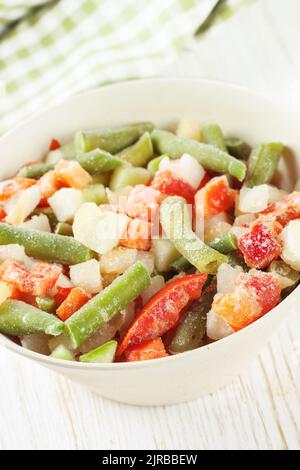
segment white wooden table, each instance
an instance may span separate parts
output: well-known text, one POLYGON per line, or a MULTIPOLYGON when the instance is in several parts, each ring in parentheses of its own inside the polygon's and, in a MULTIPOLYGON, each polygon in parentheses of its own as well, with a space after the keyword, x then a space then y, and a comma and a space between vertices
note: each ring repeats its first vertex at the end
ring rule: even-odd
MULTIPOLYGON (((150 408, 139 408, 122 405, 102 399, 86 389, 36 365, 0 349, 0 449, 205 449, 300 449, 300 311, 278 333, 254 362, 227 388, 191 403, 168 407, 150 408)), ((200 77, 230 81, 293 101, 300 109, 300 65, 299 54, 300 32, 300 0, 258 0, 253 6, 243 9, 231 20, 218 26, 194 46, 192 51, 184 53, 171 68, 162 72, 163 76, 179 76, 200 77)))

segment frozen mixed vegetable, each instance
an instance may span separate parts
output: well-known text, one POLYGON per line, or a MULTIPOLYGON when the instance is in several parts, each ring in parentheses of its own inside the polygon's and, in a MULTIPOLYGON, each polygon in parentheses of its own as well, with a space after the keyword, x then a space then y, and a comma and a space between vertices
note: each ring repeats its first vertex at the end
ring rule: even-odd
POLYGON ((174 132, 157 128, 150 121, 116 127, 77 131, 72 142, 61 143, 53 137, 44 162, 23 166, 17 176, 0 183, 0 332, 13 338, 23 347, 56 359, 86 363, 132 362, 161 358, 192 350, 235 333, 269 312, 300 282, 300 193, 296 190, 289 195, 272 183, 285 146, 279 142, 260 143, 253 148, 241 138, 225 134, 218 124, 201 125, 185 117, 174 132))

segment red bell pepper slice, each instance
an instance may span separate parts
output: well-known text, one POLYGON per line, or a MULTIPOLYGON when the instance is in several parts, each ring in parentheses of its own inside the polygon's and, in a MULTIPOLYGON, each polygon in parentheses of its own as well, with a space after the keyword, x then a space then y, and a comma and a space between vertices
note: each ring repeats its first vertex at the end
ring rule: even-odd
POLYGON ((250 230, 238 238, 238 245, 244 256, 245 262, 249 267, 262 269, 266 267, 275 259, 281 255, 282 247, 279 239, 279 235, 282 231, 282 227, 277 221, 266 221, 263 219, 259 219, 250 225, 250 230))
POLYGON ((202 288, 207 278, 207 274, 194 274, 172 279, 164 288, 151 298, 147 304, 143 308, 129 329, 118 348, 117 355, 120 356, 129 347, 154 340, 161 336, 175 326, 180 319, 183 308, 192 300, 196 300, 201 296, 202 288))
POLYGON ((37 184, 36 180, 28 178, 18 177, 15 178, 4 182, 0 190, 0 201, 5 201, 9 199, 13 196, 18 192, 24 189, 26 189, 32 186, 37 184))
POLYGON ((262 315, 268 312, 272 309, 279 303, 280 299, 281 287, 279 283, 272 274, 254 270, 247 273, 241 273, 236 280, 236 284, 237 286, 252 290, 258 303, 262 309, 262 315))
POLYGON ((191 185, 184 181, 178 178, 174 177, 170 171, 165 170, 163 171, 159 171, 155 174, 154 178, 151 183, 151 186, 155 189, 166 195, 175 196, 181 196, 190 204, 194 203, 194 198, 196 191, 191 185))
POLYGON ((126 350, 125 353, 126 362, 139 361, 149 360, 156 359, 168 356, 167 352, 166 352, 164 344, 160 337, 154 340, 126 350))
POLYGON ((6 213, 4 209, 1 207, 0 208, 0 220, 2 220, 6 217, 6 213))
POLYGON ((7 260, 2 263, 0 271, 1 279, 6 282, 16 287, 21 292, 35 296, 41 296, 48 295, 53 288, 62 272, 62 267, 57 265, 49 265, 46 263, 41 262, 37 263, 33 270, 29 271, 27 269, 17 262, 12 260, 7 260))
POLYGON ((49 151, 54 151, 60 148, 61 146, 60 142, 56 139, 53 138, 51 141, 49 148, 49 151))
POLYGON ((269 206, 266 210, 261 213, 261 218, 264 220, 276 221, 282 225, 283 227, 288 224, 289 221, 300 218, 300 192, 296 191, 282 198, 281 200, 271 204, 269 206))

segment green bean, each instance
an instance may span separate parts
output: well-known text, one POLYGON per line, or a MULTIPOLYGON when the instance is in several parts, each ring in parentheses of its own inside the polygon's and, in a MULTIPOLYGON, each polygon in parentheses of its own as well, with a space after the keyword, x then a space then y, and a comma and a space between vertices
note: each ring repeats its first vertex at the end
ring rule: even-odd
POLYGON ((114 360, 115 355, 118 343, 114 340, 110 340, 104 344, 99 347, 92 350, 87 353, 80 356, 79 359, 81 362, 94 363, 112 363, 114 360))
POLYGON ((108 201, 108 200, 105 188, 103 184, 95 184, 87 186, 82 192, 84 202, 93 202, 97 204, 98 205, 109 202, 108 201))
POLYGON ((114 156, 107 152, 98 148, 86 153, 82 153, 77 155, 76 159, 79 163, 86 171, 92 175, 99 173, 111 171, 120 166, 125 162, 117 156, 114 156))
POLYGON ((179 325, 169 346, 170 353, 180 353, 198 348, 202 343, 206 333, 206 326, 207 314, 211 307, 216 290, 216 285, 212 282, 204 291, 200 299, 189 308, 184 319, 179 325))
POLYGON ((153 156, 153 148, 152 143, 149 132, 145 132, 136 143, 131 146, 126 148, 118 154, 119 157, 134 166, 139 167, 144 167, 153 156))
POLYGON ((162 202, 160 210, 160 219, 162 227, 167 236, 172 242, 179 253, 183 256, 194 266, 201 272, 212 274, 216 273, 219 265, 227 261, 227 257, 215 250, 211 248, 201 241, 192 230, 191 225, 188 208, 184 199, 176 196, 169 196, 162 202))
POLYGON ((96 148, 98 148, 114 154, 133 144, 146 132, 151 132, 155 126, 149 122, 143 122, 112 128, 106 128, 95 130, 78 132, 75 137, 75 145, 78 152, 88 152, 96 148))
POLYGON ((246 180, 246 186, 251 188, 255 186, 271 182, 275 172, 284 148, 283 144, 279 143, 264 143, 266 144, 261 144, 254 148, 250 156, 249 161, 249 165, 248 174, 246 180))
POLYGON ((71 342, 71 346, 75 348, 81 345, 87 339, 93 335, 97 331, 115 315, 123 309, 150 285, 150 277, 148 271, 142 262, 137 262, 132 266, 122 275, 117 278, 107 287, 101 292, 89 301, 80 309, 71 316, 66 322, 66 332, 71 342))
POLYGON ((231 233, 227 233, 221 237, 218 237, 210 242, 209 245, 212 248, 218 251, 223 254, 227 254, 238 249, 237 240, 236 236, 231 233))
POLYGON ((236 159, 227 153, 210 145, 189 139, 181 138, 169 132, 161 130, 154 130, 151 134, 152 141, 154 146, 154 150, 159 154, 166 154, 171 158, 175 159, 181 157, 183 153, 187 153, 194 157, 204 168, 221 173, 228 173, 243 182, 246 174, 246 167, 245 163, 236 159))
POLYGON ((93 175, 92 174, 92 178, 91 185, 100 184, 101 184, 106 187, 110 184, 109 183, 111 176, 112 172, 103 172, 105 173, 101 173, 93 175))
POLYGON ((193 267, 191 263, 182 256, 181 256, 175 260, 170 266, 178 272, 183 272, 187 271, 193 267))
POLYGON ((52 209, 53 208, 47 207, 45 208, 37 208, 33 211, 33 215, 38 215, 42 214, 46 215, 49 221, 50 226, 52 231, 54 231, 57 224, 58 224, 58 220, 52 209))
POLYGON ((6 334, 16 336, 20 336, 35 333, 43 333, 55 336, 60 335, 64 330, 64 323, 57 317, 28 304, 17 300, 5 300, 0 306, 0 332, 6 334))
POLYGON ((116 169, 113 173, 110 182, 110 189, 113 191, 123 188, 127 186, 134 186, 140 184, 146 184, 151 180, 151 175, 148 170, 143 168, 127 166, 123 166, 116 169))
POLYGON ((225 138, 225 144, 230 154, 231 155, 238 159, 247 160, 249 157, 251 150, 250 146, 245 142, 242 139, 234 137, 228 137, 230 138, 225 138))
POLYGON ((20 177, 37 179, 39 178, 49 171, 54 169, 54 165, 50 163, 43 163, 39 164, 33 165, 23 167, 19 172, 18 175, 20 177))
POLYGON ((38 259, 51 261, 66 264, 77 264, 93 258, 93 252, 76 240, 74 238, 35 230, 29 230, 22 228, 8 225, 4 223, 0 223, 0 245, 13 244, 18 244, 24 246, 27 255, 38 259))
POLYGON ((57 305, 56 306, 56 302, 53 298, 42 296, 37 296, 36 299, 36 303, 39 309, 49 313, 55 313, 57 305))
POLYGON ((147 166, 148 171, 150 172, 151 176, 154 176, 157 171, 158 171, 160 162, 163 161, 161 160, 167 156, 168 155, 162 155, 160 156, 155 158, 149 161, 148 165, 147 166))
POLYGON ((56 225, 55 230, 55 234, 67 236, 73 236, 73 232, 72 225, 68 223, 62 222, 60 222, 56 225))
POLYGON ((204 143, 211 145, 223 151, 223 152, 227 152, 227 149, 225 143, 223 134, 221 129, 219 125, 215 124, 209 124, 201 129, 201 133, 202 137, 204 143))
POLYGON ((57 359, 71 361, 75 361, 75 358, 73 352, 68 349, 67 347, 62 344, 61 344, 57 346, 50 355, 50 357, 57 359))

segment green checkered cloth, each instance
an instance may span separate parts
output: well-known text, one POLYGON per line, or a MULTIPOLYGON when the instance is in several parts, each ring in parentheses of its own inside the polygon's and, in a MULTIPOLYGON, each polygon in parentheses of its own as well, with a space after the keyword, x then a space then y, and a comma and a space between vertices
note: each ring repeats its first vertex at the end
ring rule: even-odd
POLYGON ((0 24, 4 33, 0 38, 0 134, 5 131, 27 116, 59 101, 74 93, 110 82, 133 78, 153 76, 172 59, 177 52, 188 45, 198 27, 207 17, 218 1, 214 0, 68 0, 45 1, 31 0, 26 1, 2 0, 0 8, 0 24), (18 20, 23 18, 12 27, 8 28, 9 22, 18 20), (29 9, 39 6, 33 11, 29 9))

